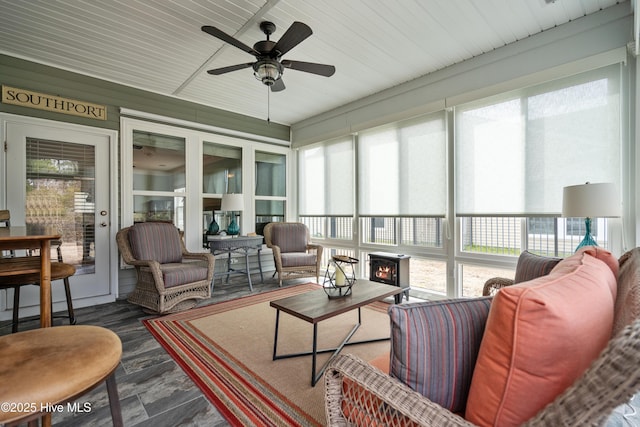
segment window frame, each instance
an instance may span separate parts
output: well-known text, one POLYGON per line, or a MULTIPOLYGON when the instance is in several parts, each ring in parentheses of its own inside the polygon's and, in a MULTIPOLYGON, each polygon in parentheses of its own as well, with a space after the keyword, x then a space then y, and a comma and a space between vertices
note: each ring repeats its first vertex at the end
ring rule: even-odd
POLYGON ((230 136, 204 129, 196 129, 168 123, 161 123, 130 117, 121 117, 121 126, 120 167, 121 173, 120 206, 121 210, 120 227, 125 227, 133 224, 133 196, 143 194, 174 197, 178 192, 139 192, 133 190, 133 162, 132 155, 134 130, 169 135, 185 139, 185 192, 180 192, 179 196, 184 196, 185 212, 184 236, 186 247, 192 251, 205 251, 202 247, 203 224, 203 198, 222 197, 222 194, 203 193, 203 168, 202 161, 204 141, 205 142, 242 148, 242 187, 245 200, 245 209, 239 218, 241 222, 240 227, 242 233, 253 232, 255 228, 255 185, 255 151, 285 155, 286 184, 286 195, 282 198, 287 206, 286 219, 295 216, 290 209, 290 197, 292 185, 291 151, 289 147, 268 142, 260 142, 257 138, 230 136))
MULTIPOLYGON (((447 211, 443 220, 443 247, 440 251, 429 248, 418 248, 397 244, 379 246, 363 243, 360 214, 356 203, 354 238, 349 241, 330 240, 324 237, 315 239, 331 250, 353 251, 353 256, 360 258, 360 265, 364 266, 368 262, 360 256, 373 251, 385 251, 410 255, 418 257, 422 256, 432 260, 447 262, 447 273, 446 296, 437 293, 424 295, 430 298, 461 297, 463 287, 461 270, 464 265, 469 265, 514 271, 519 254, 492 254, 468 252, 461 249, 462 234, 461 221, 456 211, 456 157, 455 104, 448 103, 445 112, 447 123, 446 131, 447 147, 447 211)), ((618 62, 620 76, 620 105, 619 150, 620 154, 619 183, 624 210, 622 219, 599 219, 598 229, 601 225, 601 220, 607 223, 602 232, 606 233, 606 247, 617 255, 621 255, 632 229, 623 229, 622 224, 633 219, 635 196, 629 192, 631 172, 635 168, 629 160, 633 157, 628 116, 633 109, 627 91, 632 84, 628 67, 618 62)), ((544 80, 533 85, 540 87, 548 87, 550 91, 557 90, 558 84, 565 85, 560 81, 566 78, 577 77, 578 82, 593 69, 583 69, 569 75, 558 76, 551 85, 544 80)), ((558 240, 565 223, 574 221, 559 217, 559 212, 544 214, 532 213, 526 216, 531 217, 553 218, 556 230, 553 240, 558 240)), ((527 219, 520 219, 523 223, 520 229, 523 250, 529 246, 527 219)), ((481 103, 482 99, 468 95, 456 98, 458 102, 481 103)), ((360 161, 358 150, 358 134, 355 134, 356 150, 356 164, 360 161)), ((316 215, 310 219, 326 221, 329 216, 316 215)), ((360 268, 361 277, 368 278, 368 273, 365 268, 360 268)), ((356 193, 360 183, 360 178, 356 169, 356 193)), ((494 94, 482 98, 499 98, 501 93, 494 94)), ((604 68, 617 63, 611 62, 600 66, 604 68)), ((576 246, 583 236, 576 236, 576 246)), ((394 218, 396 231, 399 216, 394 218)), ((299 216, 304 221, 310 216, 299 216)), ((602 237, 598 236, 598 243, 603 242, 602 237)), ((504 214, 503 216, 523 216, 519 215, 504 214)), ((540 244, 548 242, 535 242, 540 244)))

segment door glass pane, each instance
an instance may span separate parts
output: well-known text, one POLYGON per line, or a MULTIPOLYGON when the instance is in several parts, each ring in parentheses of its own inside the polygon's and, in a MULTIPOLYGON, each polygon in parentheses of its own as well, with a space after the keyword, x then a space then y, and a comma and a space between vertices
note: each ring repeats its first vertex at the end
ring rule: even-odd
POLYGON ((185 139, 177 137, 133 130, 133 189, 147 191, 175 191, 186 186, 185 179, 185 139))
POLYGON ((225 146, 204 141, 203 146, 203 192, 211 194, 242 193, 242 149, 237 147, 225 146))
MULTIPOLYGON (((25 218, 27 227, 34 228, 53 226, 62 234, 60 254, 65 262, 75 266, 77 275, 95 273, 94 252, 95 230, 94 226, 95 164, 95 146, 27 138, 26 155, 27 166, 26 173, 26 195, 25 218)), ((57 251, 52 254, 53 259, 58 259, 57 251)))
POLYGON ((282 197, 286 196, 286 170, 285 163, 286 159, 285 155, 260 152, 256 152, 256 190, 255 192, 256 196, 277 196, 282 197))

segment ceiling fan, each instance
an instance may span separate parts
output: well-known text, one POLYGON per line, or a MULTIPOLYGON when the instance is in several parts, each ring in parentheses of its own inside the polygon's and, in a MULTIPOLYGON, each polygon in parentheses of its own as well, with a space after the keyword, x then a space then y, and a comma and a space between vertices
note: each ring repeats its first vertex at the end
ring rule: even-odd
POLYGON ((252 67, 256 78, 276 92, 284 90, 285 86, 282 77, 284 68, 306 72, 328 77, 332 76, 335 72, 335 67, 331 65, 280 59, 284 55, 312 34, 311 28, 304 23, 296 21, 290 26, 278 42, 271 41, 269 36, 275 32, 276 26, 272 22, 262 21, 259 28, 266 34, 267 39, 254 44, 253 48, 248 46, 213 26, 203 26, 201 30, 254 56, 258 59, 254 62, 234 65, 206 71, 214 76, 246 68, 252 67))

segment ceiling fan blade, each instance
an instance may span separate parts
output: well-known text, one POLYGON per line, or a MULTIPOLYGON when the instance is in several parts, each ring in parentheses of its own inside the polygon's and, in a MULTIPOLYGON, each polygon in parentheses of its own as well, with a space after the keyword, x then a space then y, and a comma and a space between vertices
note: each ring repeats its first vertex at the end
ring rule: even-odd
POLYGON ((239 64, 220 68, 208 70, 207 73, 213 75, 219 75, 230 72, 250 67, 254 64, 252 63, 246 63, 244 64, 239 64))
POLYGON ((278 57, 283 55, 307 38, 312 34, 311 28, 302 22, 295 21, 287 30, 272 49, 272 51, 278 51, 278 57))
POLYGON ((219 39, 240 49, 246 52, 255 56, 259 56, 260 55, 257 51, 241 42, 233 37, 227 34, 213 26, 201 26, 201 30, 219 39))
POLYGON ((320 64, 307 62, 287 60, 282 60, 281 63, 283 67, 305 72, 311 73, 323 76, 328 77, 332 76, 335 72, 335 67, 331 65, 320 64))
POLYGON ((278 92, 284 90, 285 88, 284 81, 283 83, 282 77, 275 81, 273 85, 271 85, 271 91, 274 92, 278 92))

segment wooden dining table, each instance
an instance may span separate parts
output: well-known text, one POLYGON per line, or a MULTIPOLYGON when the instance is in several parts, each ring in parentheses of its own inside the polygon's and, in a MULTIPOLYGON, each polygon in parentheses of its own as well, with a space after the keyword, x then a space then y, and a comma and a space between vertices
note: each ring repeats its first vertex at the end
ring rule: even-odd
POLYGON ((18 250, 39 249, 40 255, 36 257, 18 258, 0 258, 0 276, 40 273, 40 326, 43 328, 51 326, 51 256, 50 252, 52 240, 58 240, 62 237, 58 230, 48 228, 34 228, 22 226, 13 226, 9 227, 0 227, 0 251, 11 250, 18 250))

